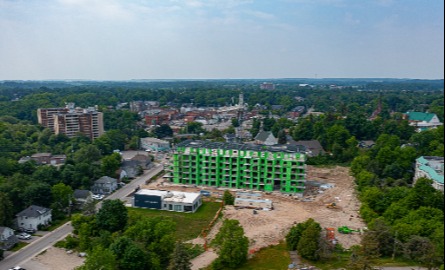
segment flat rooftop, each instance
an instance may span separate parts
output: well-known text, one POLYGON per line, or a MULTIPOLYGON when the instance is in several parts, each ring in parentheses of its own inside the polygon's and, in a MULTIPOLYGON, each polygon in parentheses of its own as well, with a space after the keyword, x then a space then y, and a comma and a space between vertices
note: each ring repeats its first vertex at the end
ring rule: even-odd
POLYGON ((193 204, 200 196, 201 198, 201 194, 197 193, 178 192, 174 191, 151 190, 149 190, 151 189, 142 189, 140 190, 134 194, 141 195, 154 196, 158 196, 163 198, 164 202, 173 202, 184 203, 193 204))
POLYGON ((195 148, 215 149, 230 150, 248 151, 265 152, 290 153, 299 153, 304 154, 304 152, 298 147, 287 145, 268 146, 251 144, 233 143, 213 142, 207 141, 191 140, 187 140, 183 142, 176 145, 176 148, 181 147, 188 148, 186 147, 195 148))

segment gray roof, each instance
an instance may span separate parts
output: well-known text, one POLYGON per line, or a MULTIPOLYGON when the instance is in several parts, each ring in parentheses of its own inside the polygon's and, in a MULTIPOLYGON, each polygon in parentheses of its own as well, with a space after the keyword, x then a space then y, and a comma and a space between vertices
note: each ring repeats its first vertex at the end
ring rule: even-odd
POLYGON ((317 156, 320 154, 324 153, 325 151, 322 146, 320 142, 317 140, 311 140, 309 141, 298 141, 294 144, 299 145, 300 145, 305 147, 311 151, 313 156, 317 156))
POLYGON ((51 211, 51 209, 34 205, 31 205, 31 206, 17 214, 16 216, 19 217, 34 217, 32 218, 38 217, 47 212, 51 211))
POLYGON ((106 176, 104 176, 99 179, 94 182, 98 184, 102 183, 115 182, 117 182, 117 179, 106 176))
POLYGON ((264 142, 268 139, 271 134, 273 136, 272 132, 266 131, 262 131, 255 137, 255 141, 256 140, 264 142))
POLYGON ((82 190, 76 189, 73 194, 74 198, 84 198, 84 199, 89 197, 90 195, 90 191, 88 190, 82 190))
POLYGON ((0 225, 0 235, 4 233, 3 232, 6 230, 4 229, 8 229, 8 227, 1 227, 0 225))

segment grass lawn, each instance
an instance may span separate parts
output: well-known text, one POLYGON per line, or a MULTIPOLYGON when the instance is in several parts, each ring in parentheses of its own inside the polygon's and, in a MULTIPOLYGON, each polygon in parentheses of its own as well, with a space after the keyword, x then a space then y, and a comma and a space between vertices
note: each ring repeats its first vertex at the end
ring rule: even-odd
POLYGON ((23 242, 19 242, 11 249, 10 250, 10 251, 15 252, 19 250, 28 245, 28 243, 23 242))
POLYGON ((281 270, 286 269, 291 262, 288 250, 285 243, 281 243, 281 244, 263 249, 256 253, 254 257, 247 262, 244 266, 237 269, 239 270, 281 270))
POLYGON ((144 216, 151 217, 161 217, 170 218, 177 224, 176 231, 177 238, 185 241, 193 239, 199 236, 202 230, 207 227, 215 216, 221 205, 220 203, 208 202, 203 202, 203 204, 196 213, 182 213, 156 210, 136 208, 128 208, 129 215, 136 214, 140 214, 144 216))

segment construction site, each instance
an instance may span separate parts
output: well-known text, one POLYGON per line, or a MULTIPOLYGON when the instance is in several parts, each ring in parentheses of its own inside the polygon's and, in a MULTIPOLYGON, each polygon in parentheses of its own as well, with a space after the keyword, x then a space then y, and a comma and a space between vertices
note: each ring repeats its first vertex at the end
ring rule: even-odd
MULTIPOLYGON (((335 241, 347 249, 354 245, 360 244, 362 232, 366 225, 359 216, 360 203, 356 196, 354 184, 354 180, 347 167, 335 167, 323 168, 311 166, 307 166, 307 182, 304 197, 278 192, 261 192, 262 199, 273 202, 273 210, 255 211, 247 207, 226 206, 223 212, 224 218, 238 220, 245 230, 245 235, 250 239, 250 253, 253 254, 260 249, 277 244, 284 240, 291 227, 308 219, 312 218, 325 228, 328 239, 335 241)), ((189 192, 199 192, 203 187, 192 185, 175 184, 165 180, 159 180, 148 185, 147 188, 153 188, 189 192)), ((194 260, 194 269, 199 269, 206 266, 216 256, 211 250, 194 260)), ((216 198, 220 198, 226 188, 219 187, 205 187, 203 188, 216 198)), ((206 238, 209 242, 218 232, 222 222, 217 222, 206 238)), ((228 189, 235 195, 242 190, 228 189)), ((196 243, 205 242, 196 239, 196 243)))

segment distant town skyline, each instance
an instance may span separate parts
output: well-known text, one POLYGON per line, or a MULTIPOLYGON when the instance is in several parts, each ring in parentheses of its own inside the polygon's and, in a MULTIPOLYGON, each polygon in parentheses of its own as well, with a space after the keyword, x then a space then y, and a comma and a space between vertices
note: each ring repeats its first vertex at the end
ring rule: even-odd
POLYGON ((421 1, 417 0, 225 0, 52 0, 44 1, 34 0, 22 1, 0 0, 0 80, 120 80, 143 79, 205 79, 330 78, 389 78, 444 79, 444 3, 440 0, 421 1))

